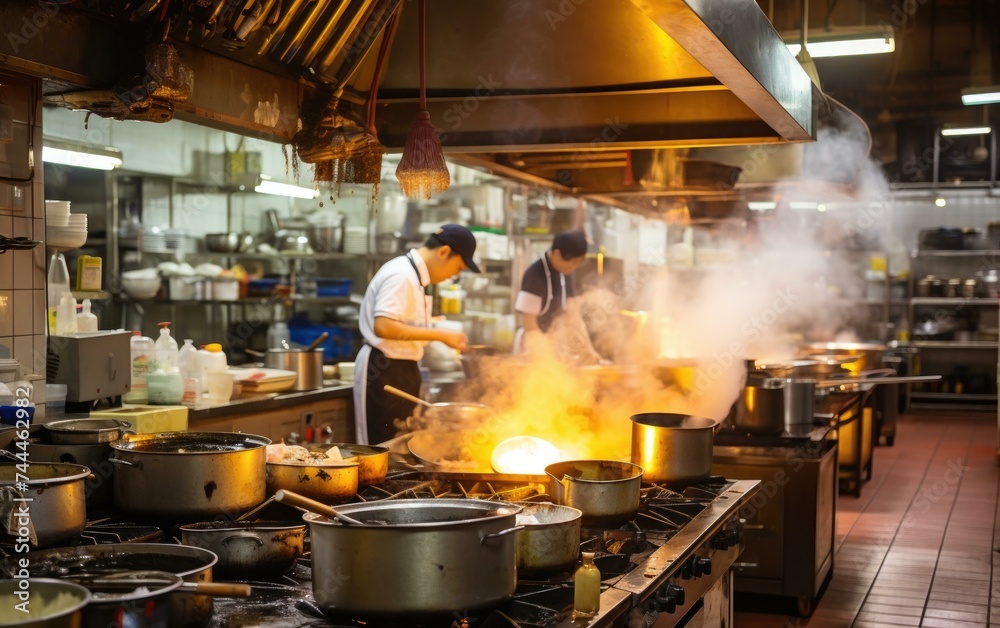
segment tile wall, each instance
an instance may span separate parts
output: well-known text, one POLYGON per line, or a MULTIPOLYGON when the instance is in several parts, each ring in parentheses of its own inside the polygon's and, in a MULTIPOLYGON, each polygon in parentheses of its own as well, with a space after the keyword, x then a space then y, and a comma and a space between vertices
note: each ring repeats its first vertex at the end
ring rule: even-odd
MULTIPOLYGON (((30 169, 29 164, 41 164, 42 130, 38 80, 0 72, 0 94, 4 103, 14 108, 14 142, 0 144, 0 187, 10 192, 13 200, 8 204, 0 205, 0 234, 11 237, 26 236, 35 240, 44 240, 44 200, 41 168, 30 169), (28 153, 33 148, 33 158, 29 162, 28 153), (13 181, 30 178, 30 181, 13 181)), ((0 256, 0 358, 14 358, 20 362, 22 376, 38 375, 44 382, 46 359, 46 250, 43 244, 31 250, 8 251, 0 256)))

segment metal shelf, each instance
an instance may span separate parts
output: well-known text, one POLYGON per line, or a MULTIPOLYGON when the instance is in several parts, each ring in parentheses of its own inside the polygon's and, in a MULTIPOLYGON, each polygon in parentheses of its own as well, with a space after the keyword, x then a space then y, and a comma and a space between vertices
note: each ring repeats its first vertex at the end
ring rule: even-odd
POLYGON ((929 341, 911 340, 910 345, 917 348, 938 349, 998 349, 998 342, 992 341, 929 341))
POLYGON ((910 300, 912 305, 953 305, 998 306, 998 300, 994 298, 969 298, 957 297, 953 298, 947 297, 917 297, 910 300))
POLYGON ((953 400, 982 401, 987 402, 996 402, 999 396, 995 394, 979 394, 957 393, 939 393, 911 392, 911 399, 936 400, 946 401, 953 400))
POLYGON ((914 258, 923 257, 966 257, 989 256, 1000 256, 1000 250, 988 249, 963 249, 961 250, 920 250, 914 251, 910 256, 914 258))
POLYGON ((109 292, 105 291, 81 291, 73 290, 72 295, 79 303, 86 299, 91 301, 102 300, 106 300, 111 296, 109 292))
POLYGON ((270 298, 266 297, 254 297, 232 300, 199 300, 135 299, 125 296, 115 296, 118 300, 151 305, 175 305, 184 306, 207 305, 224 305, 243 306, 264 305, 282 303, 286 301, 301 302, 311 302, 337 304, 348 304, 352 302, 350 297, 310 297, 298 296, 270 298))

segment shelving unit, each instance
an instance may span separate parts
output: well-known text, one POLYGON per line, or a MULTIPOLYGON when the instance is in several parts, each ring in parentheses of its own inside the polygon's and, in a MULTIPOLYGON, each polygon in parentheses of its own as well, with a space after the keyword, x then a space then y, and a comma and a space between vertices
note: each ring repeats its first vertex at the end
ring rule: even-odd
POLYGON ((911 297, 907 310, 907 318, 912 332, 910 345, 919 350, 912 374, 917 375, 937 374, 943 376, 940 382, 910 384, 907 388, 908 405, 915 409, 951 409, 997 411, 997 356, 1000 345, 995 337, 998 324, 998 299, 983 294, 994 289, 977 285, 977 295, 972 297, 956 296, 918 296, 917 286, 921 278, 931 275, 943 280, 976 278, 978 271, 993 267, 1000 251, 995 249, 937 250, 920 249, 913 252, 911 262, 911 297))

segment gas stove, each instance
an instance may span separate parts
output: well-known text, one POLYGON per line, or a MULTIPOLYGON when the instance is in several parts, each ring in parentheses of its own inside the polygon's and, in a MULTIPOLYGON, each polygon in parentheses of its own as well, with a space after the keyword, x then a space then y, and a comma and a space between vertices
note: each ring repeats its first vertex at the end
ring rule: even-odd
MULTIPOLYGON (((589 620, 588 626, 682 626, 706 613, 717 618, 708 624, 721 623, 731 617, 731 565, 743 550, 743 531, 739 511, 758 489, 758 480, 732 481, 716 477, 688 486, 643 485, 641 507, 633 520, 618 528, 583 528, 581 538, 581 551, 595 552, 595 561, 602 574, 601 612, 589 620)), ((323 626, 421 626, 563 628, 581 625, 573 621, 573 574, 569 571, 543 577, 520 577, 513 598, 497 607, 473 611, 458 609, 449 615, 412 618, 341 615, 320 609, 313 600, 308 555, 291 573, 272 583, 253 583, 255 592, 251 600, 217 599, 211 627, 250 626, 275 626, 279 628, 307 628, 323 626)), ((363 488, 356 501, 419 498, 469 498, 509 501, 549 501, 547 476, 410 472, 392 475, 382 486, 363 488)))

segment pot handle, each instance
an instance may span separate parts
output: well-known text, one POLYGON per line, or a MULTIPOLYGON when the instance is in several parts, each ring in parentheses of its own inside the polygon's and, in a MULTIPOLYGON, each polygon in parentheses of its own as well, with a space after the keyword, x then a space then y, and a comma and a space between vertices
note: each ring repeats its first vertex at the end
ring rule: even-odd
POLYGON ((489 541, 514 533, 521 530, 526 527, 522 525, 518 525, 507 529, 502 530, 498 532, 485 535, 481 538, 481 544, 485 544, 489 541))
POLYGON ((249 585, 230 583, 214 582, 185 582, 177 590, 216 597, 251 597, 253 588, 249 585))
POLYGON ((263 542, 257 535, 246 532, 237 532, 227 536, 220 541, 221 545, 226 546, 234 539, 241 539, 255 542, 258 546, 258 547, 263 546, 263 542))
POLYGON ((115 458, 108 458, 108 462, 114 464, 130 466, 142 470, 143 468, 141 461, 132 462, 115 458))

